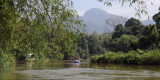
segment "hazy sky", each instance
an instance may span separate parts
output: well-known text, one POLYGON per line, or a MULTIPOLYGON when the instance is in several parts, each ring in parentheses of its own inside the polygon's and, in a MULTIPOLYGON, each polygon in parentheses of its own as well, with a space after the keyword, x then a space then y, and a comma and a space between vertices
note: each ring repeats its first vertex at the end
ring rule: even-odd
MULTIPOLYGON (((118 15, 129 18, 131 17, 135 17, 135 12, 134 7, 129 7, 128 4, 126 4, 123 6, 121 6, 121 4, 117 2, 118 3, 113 3, 113 6, 112 7, 108 7, 103 4, 105 3, 101 3, 96 0, 72 0, 74 4, 74 9, 76 9, 79 15, 82 16, 83 16, 84 13, 88 10, 92 8, 98 8, 103 10, 109 13, 118 15)), ((158 9, 160 5, 160 0, 144 0, 147 1, 147 6, 149 14, 150 17, 151 15, 151 18, 154 14, 158 13, 158 9), (155 5, 151 5, 150 2, 153 2, 154 4, 155 5)), ((142 15, 141 18, 141 20, 147 20, 148 18, 148 16, 142 15)))

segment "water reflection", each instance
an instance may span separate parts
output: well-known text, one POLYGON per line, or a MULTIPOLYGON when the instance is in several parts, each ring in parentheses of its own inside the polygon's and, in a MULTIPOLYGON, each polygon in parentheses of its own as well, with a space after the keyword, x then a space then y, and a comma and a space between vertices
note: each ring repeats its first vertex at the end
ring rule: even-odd
POLYGON ((160 80, 160 72, 159 65, 132 65, 114 64, 92 64, 88 62, 74 63, 69 62, 71 61, 61 61, 59 62, 54 62, 36 63, 31 63, 21 64, 17 65, 16 70, 6 72, 0 71, 0 80, 4 80, 8 79, 15 80, 19 80, 23 79, 30 80, 137 80, 160 80), (10 76, 11 78, 7 77, 10 76))
POLYGON ((79 67, 80 65, 80 63, 72 63, 72 67, 79 67))
POLYGON ((37 70, 33 70, 15 71, 15 73, 21 74, 25 75, 34 76, 33 78, 40 79, 52 79, 69 80, 74 80, 78 79, 79 80, 79 79, 86 80, 118 80, 116 79, 121 80, 133 80, 138 78, 139 79, 146 79, 150 80, 148 79, 156 80, 157 77, 157 80, 160 79, 160 74, 159 72, 149 71, 134 71, 118 70, 110 70, 102 69, 86 68, 65 68, 63 69, 53 69, 37 70))

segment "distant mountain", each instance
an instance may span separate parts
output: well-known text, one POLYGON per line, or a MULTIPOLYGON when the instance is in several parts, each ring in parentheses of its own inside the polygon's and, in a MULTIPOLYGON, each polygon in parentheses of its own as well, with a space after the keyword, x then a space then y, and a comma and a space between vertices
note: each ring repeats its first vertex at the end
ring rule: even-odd
POLYGON ((141 21, 143 23, 141 24, 147 25, 151 24, 155 24, 156 23, 152 20, 145 20, 141 21))
POLYGON ((94 31, 98 32, 99 34, 103 33, 106 29, 113 31, 113 27, 107 26, 106 25, 105 20, 110 19, 108 18, 119 17, 116 15, 110 14, 100 9, 96 8, 93 8, 89 10, 84 14, 85 15, 80 18, 84 21, 84 24, 86 24, 86 31, 87 29, 88 33, 92 33, 94 31))
MULTIPOLYGON (((122 16, 120 16, 112 14, 110 14, 100 9, 96 8, 93 8, 91 9, 87 11, 86 11, 84 15, 80 17, 84 22, 84 23, 86 26, 86 28, 87 32, 91 34, 92 33, 95 31, 100 34, 104 33, 105 32, 111 32, 115 29, 114 28, 110 26, 105 23, 106 20, 112 18, 117 18, 122 16)), ((145 25, 152 24, 156 23, 152 20, 144 20, 146 21, 142 21, 142 23, 145 25)), ((124 18, 127 22, 128 19, 123 17, 121 18, 124 18)))

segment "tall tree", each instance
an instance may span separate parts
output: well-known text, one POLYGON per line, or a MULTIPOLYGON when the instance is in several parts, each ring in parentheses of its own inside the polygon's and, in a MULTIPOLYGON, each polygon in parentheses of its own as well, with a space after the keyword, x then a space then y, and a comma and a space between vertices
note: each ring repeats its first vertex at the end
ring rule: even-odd
POLYGON ((100 47, 101 45, 99 40, 99 36, 97 32, 95 30, 89 37, 89 52, 91 55, 96 54, 100 54, 100 47))
POLYGON ((118 38, 120 38, 120 36, 127 33, 128 31, 129 30, 122 25, 123 24, 117 24, 119 25, 115 26, 115 30, 112 35, 112 37, 113 39, 118 38))
POLYGON ((145 27, 144 26, 138 19, 130 18, 125 24, 124 26, 128 28, 127 29, 131 30, 127 33, 129 34, 137 36, 139 36, 139 37, 143 35, 143 32, 145 27))
POLYGON ((144 37, 140 38, 139 43, 139 47, 142 49, 150 49, 148 48, 153 49, 154 49, 158 46, 159 40, 158 42, 159 36, 159 34, 156 26, 154 25, 150 25, 145 28, 145 33, 146 33, 144 37))
POLYGON ((153 19, 156 23, 157 28, 160 29, 160 9, 159 7, 159 12, 153 16, 153 19))
POLYGON ((1 32, 0 37, 1 37, 0 48, 8 52, 12 51, 19 54, 23 53, 25 57, 29 52, 35 53, 38 55, 41 53, 50 57, 52 57, 48 55, 54 54, 54 58, 58 58, 56 56, 60 54, 58 53, 64 53, 69 54, 72 50, 72 54, 74 52, 72 48, 73 47, 72 43, 76 42, 77 35, 75 35, 79 32, 79 28, 81 21, 77 19, 76 21, 74 18, 76 14, 76 11, 72 9, 72 2, 69 0, 18 0, 1 0, 0 3, 0 14, 2 15, 0 19, 1 22, 0 25, 1 32), (62 40, 65 39, 65 41, 62 40))
POLYGON ((89 42, 88 40, 89 36, 88 35, 84 33, 80 33, 79 36, 78 44, 78 48, 77 53, 81 56, 79 57, 87 59, 89 56, 89 50, 88 46, 89 42))

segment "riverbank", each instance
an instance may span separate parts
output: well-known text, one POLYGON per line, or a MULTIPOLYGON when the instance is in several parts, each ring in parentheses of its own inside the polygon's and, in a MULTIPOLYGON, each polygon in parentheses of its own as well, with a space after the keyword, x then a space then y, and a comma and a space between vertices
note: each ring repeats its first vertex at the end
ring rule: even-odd
POLYGON ((156 50, 146 51, 147 52, 140 50, 136 50, 138 51, 130 51, 129 53, 125 53, 119 52, 118 53, 112 52, 107 52, 103 54, 92 56, 91 61, 93 63, 117 63, 132 64, 138 64, 153 65, 159 65, 160 63, 160 50, 156 50))

